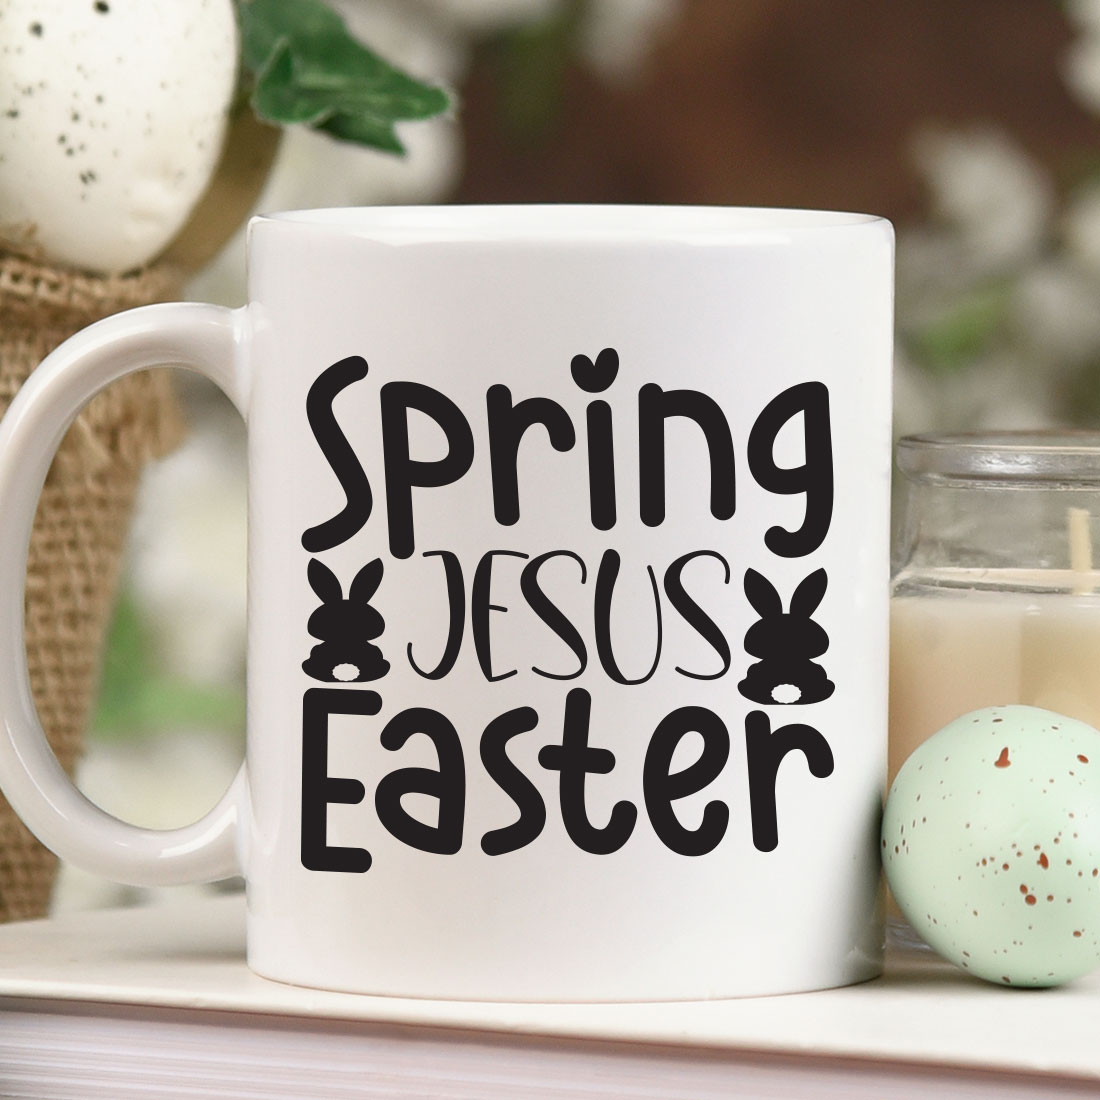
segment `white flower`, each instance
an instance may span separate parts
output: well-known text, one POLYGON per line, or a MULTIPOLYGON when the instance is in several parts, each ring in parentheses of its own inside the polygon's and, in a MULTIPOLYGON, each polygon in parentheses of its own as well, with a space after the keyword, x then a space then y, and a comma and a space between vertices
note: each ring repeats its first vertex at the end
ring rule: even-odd
POLYGON ((1047 234, 1053 200, 1051 183, 1044 173, 1001 133, 988 129, 965 132, 925 133, 915 143, 915 156, 930 185, 933 211, 949 229, 955 232, 979 269, 992 272, 1023 263, 1037 253, 1047 234))
POLYGON ((463 75, 468 58, 466 43, 446 18, 442 18, 428 6, 412 3, 407 0, 329 0, 333 8, 342 15, 350 32, 369 47, 390 62, 425 80, 439 82, 454 83, 463 75))
POLYGON ((587 6, 582 27, 581 54, 590 66, 607 79, 616 80, 634 75, 646 58, 656 37, 680 12, 681 0, 600 0, 587 6))
POLYGON ((1100 0, 1063 0, 1063 5, 1066 16, 1083 30, 1087 31, 1091 30, 1100 33, 1100 0))
POLYGON ((423 0, 424 5, 437 15, 452 21, 458 26, 473 33, 483 33, 546 18, 561 8, 563 0, 423 0))
POLYGON ((1100 187, 1095 185, 1083 189, 1074 196, 1064 214, 1062 222, 1063 235, 1067 252, 1083 268, 1095 276, 1100 276, 1100 187))
POLYGON ((316 206, 353 206, 395 203, 422 203, 443 197, 455 184, 460 162, 459 139, 456 124, 447 118, 418 123, 401 134, 408 151, 404 158, 338 141, 323 133, 299 129, 286 133, 272 173, 258 204, 260 210, 285 210, 316 206))
POLYGON ((1069 47, 1063 60, 1063 74, 1067 87, 1083 105, 1094 110, 1100 110, 1100 0, 1070 0, 1065 6, 1067 16, 1079 29, 1081 33, 1069 47))
POLYGON ((1012 319, 1018 335, 1018 342, 1037 349, 1036 360, 1054 360, 1057 366, 1075 366, 1093 357, 1100 346, 1100 311, 1096 307, 1097 285, 1073 266, 1059 259, 1050 259, 1024 272, 1015 288, 1012 319))
POLYGON ((1063 60, 1062 71, 1065 82, 1069 90, 1082 105, 1095 111, 1100 110, 1100 31, 1095 31, 1081 36, 1069 46, 1063 60))

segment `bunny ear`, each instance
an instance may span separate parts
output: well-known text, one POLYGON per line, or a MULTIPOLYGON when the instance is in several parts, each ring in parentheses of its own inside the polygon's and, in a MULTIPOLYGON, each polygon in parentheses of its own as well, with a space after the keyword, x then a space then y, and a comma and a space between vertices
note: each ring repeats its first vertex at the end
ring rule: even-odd
POLYGON ((384 567, 381 559, 375 559, 361 569, 352 582, 348 597, 352 603, 363 604, 368 603, 378 587, 382 579, 384 567))
POLYGON ((813 615, 825 594, 827 587, 828 579, 825 569, 820 568, 802 580, 796 589, 791 599, 790 610, 792 615, 809 618, 813 615))
POLYGON ((307 570, 307 577, 314 592, 323 603, 339 603, 342 599, 342 590, 338 578, 322 563, 315 558, 310 560, 307 570))
POLYGON ((746 572, 744 578, 744 589, 749 602, 761 618, 768 618, 783 615, 783 609, 782 602, 777 591, 765 577, 750 567, 746 572))

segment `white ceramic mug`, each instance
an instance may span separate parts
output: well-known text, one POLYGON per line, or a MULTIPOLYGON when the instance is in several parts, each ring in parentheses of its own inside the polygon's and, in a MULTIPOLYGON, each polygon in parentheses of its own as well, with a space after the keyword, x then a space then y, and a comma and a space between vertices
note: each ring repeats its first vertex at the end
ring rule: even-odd
POLYGON ((169 884, 243 873, 248 887, 248 963, 263 976, 306 985, 378 994, 525 1000, 626 1000, 700 998, 806 990, 869 979, 881 966, 877 834, 886 749, 886 627, 893 233, 885 220, 853 214, 713 208, 459 207, 309 211, 254 219, 250 232, 250 305, 237 311, 201 304, 152 305, 102 321, 66 342, 33 374, 0 426, 1 781, 9 800, 39 837, 67 860, 124 882, 169 884), (123 373, 160 364, 189 365, 221 385, 249 424, 250 508, 247 762, 223 800, 195 826, 163 833, 125 825, 88 803, 56 765, 37 722, 22 655, 23 567, 37 497, 58 439, 86 400, 123 373))

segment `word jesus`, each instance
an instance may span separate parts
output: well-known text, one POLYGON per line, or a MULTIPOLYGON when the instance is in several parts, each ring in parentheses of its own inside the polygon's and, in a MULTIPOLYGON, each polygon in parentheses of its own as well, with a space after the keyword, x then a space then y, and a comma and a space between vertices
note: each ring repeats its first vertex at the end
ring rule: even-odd
MULTIPOLYGON (((747 444, 748 469, 757 484, 769 493, 805 496, 805 518, 797 531, 773 526, 764 537, 768 549, 782 557, 802 557, 819 548, 828 532, 833 507, 833 478, 828 390, 821 381, 808 381, 783 390, 764 407, 750 429, 747 444), (803 420, 804 462, 796 468, 776 464, 772 449, 781 430, 799 414, 803 420)), ((466 416, 450 398, 423 383, 393 380, 379 390, 389 546, 393 557, 407 560, 415 551, 413 488, 440 488, 458 481, 471 469, 475 451, 474 436, 466 416), (444 456, 431 460, 415 457, 410 451, 409 412, 421 413, 439 428, 447 444, 444 456)), ((641 521, 649 527, 659 526, 666 517, 666 422, 676 417, 695 424, 705 441, 710 475, 709 508, 715 519, 730 520, 736 508, 735 456, 731 429, 721 405, 704 393, 686 389, 666 390, 652 383, 641 386, 637 395, 637 464, 641 521)), ((367 376, 368 364, 355 355, 329 366, 312 384, 306 402, 307 419, 320 448, 345 494, 346 504, 338 514, 304 532, 301 545, 314 555, 350 540, 367 522, 373 510, 373 492, 368 477, 333 413, 333 401, 343 390, 367 376)), ((547 397, 531 397, 516 402, 507 386, 499 383, 488 388, 485 407, 495 520, 504 527, 516 524, 520 518, 519 447, 529 429, 540 426, 556 452, 571 451, 578 443, 578 431, 564 406, 547 397)), ((617 522, 615 443, 610 405, 602 399, 587 404, 585 418, 590 520, 597 530, 611 530, 617 522)), ((619 368, 616 351, 604 348, 594 363, 585 355, 572 358, 571 379, 584 392, 594 394, 610 389, 619 368)))
MULTIPOLYGON (((380 730, 381 747, 396 753, 416 734, 431 739, 439 768, 403 767, 382 776, 375 789, 374 806, 378 821, 394 839, 417 850, 444 855, 458 853, 464 842, 466 767, 460 734, 440 712, 418 706, 398 712, 380 730), (402 805, 404 795, 425 794, 438 802, 435 823, 414 818, 402 805)), ((686 705, 661 718, 650 738, 643 765, 642 795, 649 822, 659 840, 672 851, 685 856, 707 855, 723 840, 730 819, 729 805, 718 799, 708 802, 696 828, 685 827, 677 817, 674 803, 706 789, 724 769, 730 753, 730 734, 719 716, 707 708, 686 705), (670 766, 682 739, 693 732, 703 739, 697 759, 676 772, 670 766)), ((366 785, 357 777, 335 777, 328 775, 328 718, 334 714, 372 716, 380 712, 382 699, 376 692, 314 687, 304 695, 302 755, 301 862, 307 870, 361 874, 371 868, 372 856, 366 848, 328 844, 327 821, 329 804, 359 804, 366 796, 366 785)), ((559 807, 566 833, 581 850, 605 856, 625 846, 639 820, 638 806, 626 799, 617 801, 603 826, 590 820, 586 804, 587 777, 612 773, 617 761, 612 751, 589 744, 591 697, 585 689, 572 689, 566 697, 560 742, 544 745, 536 757, 543 770, 558 773, 559 807)), ((784 757, 795 749, 803 754, 812 776, 823 779, 833 773, 833 755, 825 738, 808 724, 792 723, 772 731, 768 715, 758 709, 745 716, 745 742, 753 842, 758 851, 772 852, 778 845, 775 779, 784 757)), ((514 804, 519 816, 481 836, 481 849, 491 857, 525 848, 539 837, 547 820, 546 804, 535 784, 508 757, 508 742, 537 728, 540 717, 531 706, 509 710, 491 721, 481 735, 479 750, 482 767, 514 804)))

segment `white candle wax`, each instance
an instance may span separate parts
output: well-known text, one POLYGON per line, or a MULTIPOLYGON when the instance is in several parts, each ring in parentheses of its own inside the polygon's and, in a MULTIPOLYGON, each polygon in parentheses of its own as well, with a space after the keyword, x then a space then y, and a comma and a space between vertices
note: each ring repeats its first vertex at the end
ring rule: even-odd
POLYGON ((983 571, 945 570, 940 574, 925 575, 919 585, 901 585, 891 603, 889 782, 915 747, 959 715, 984 706, 1019 703, 1043 707, 1100 726, 1100 591, 1100 575, 1093 571, 983 571), (951 587, 968 579, 976 581, 981 587, 951 587))

